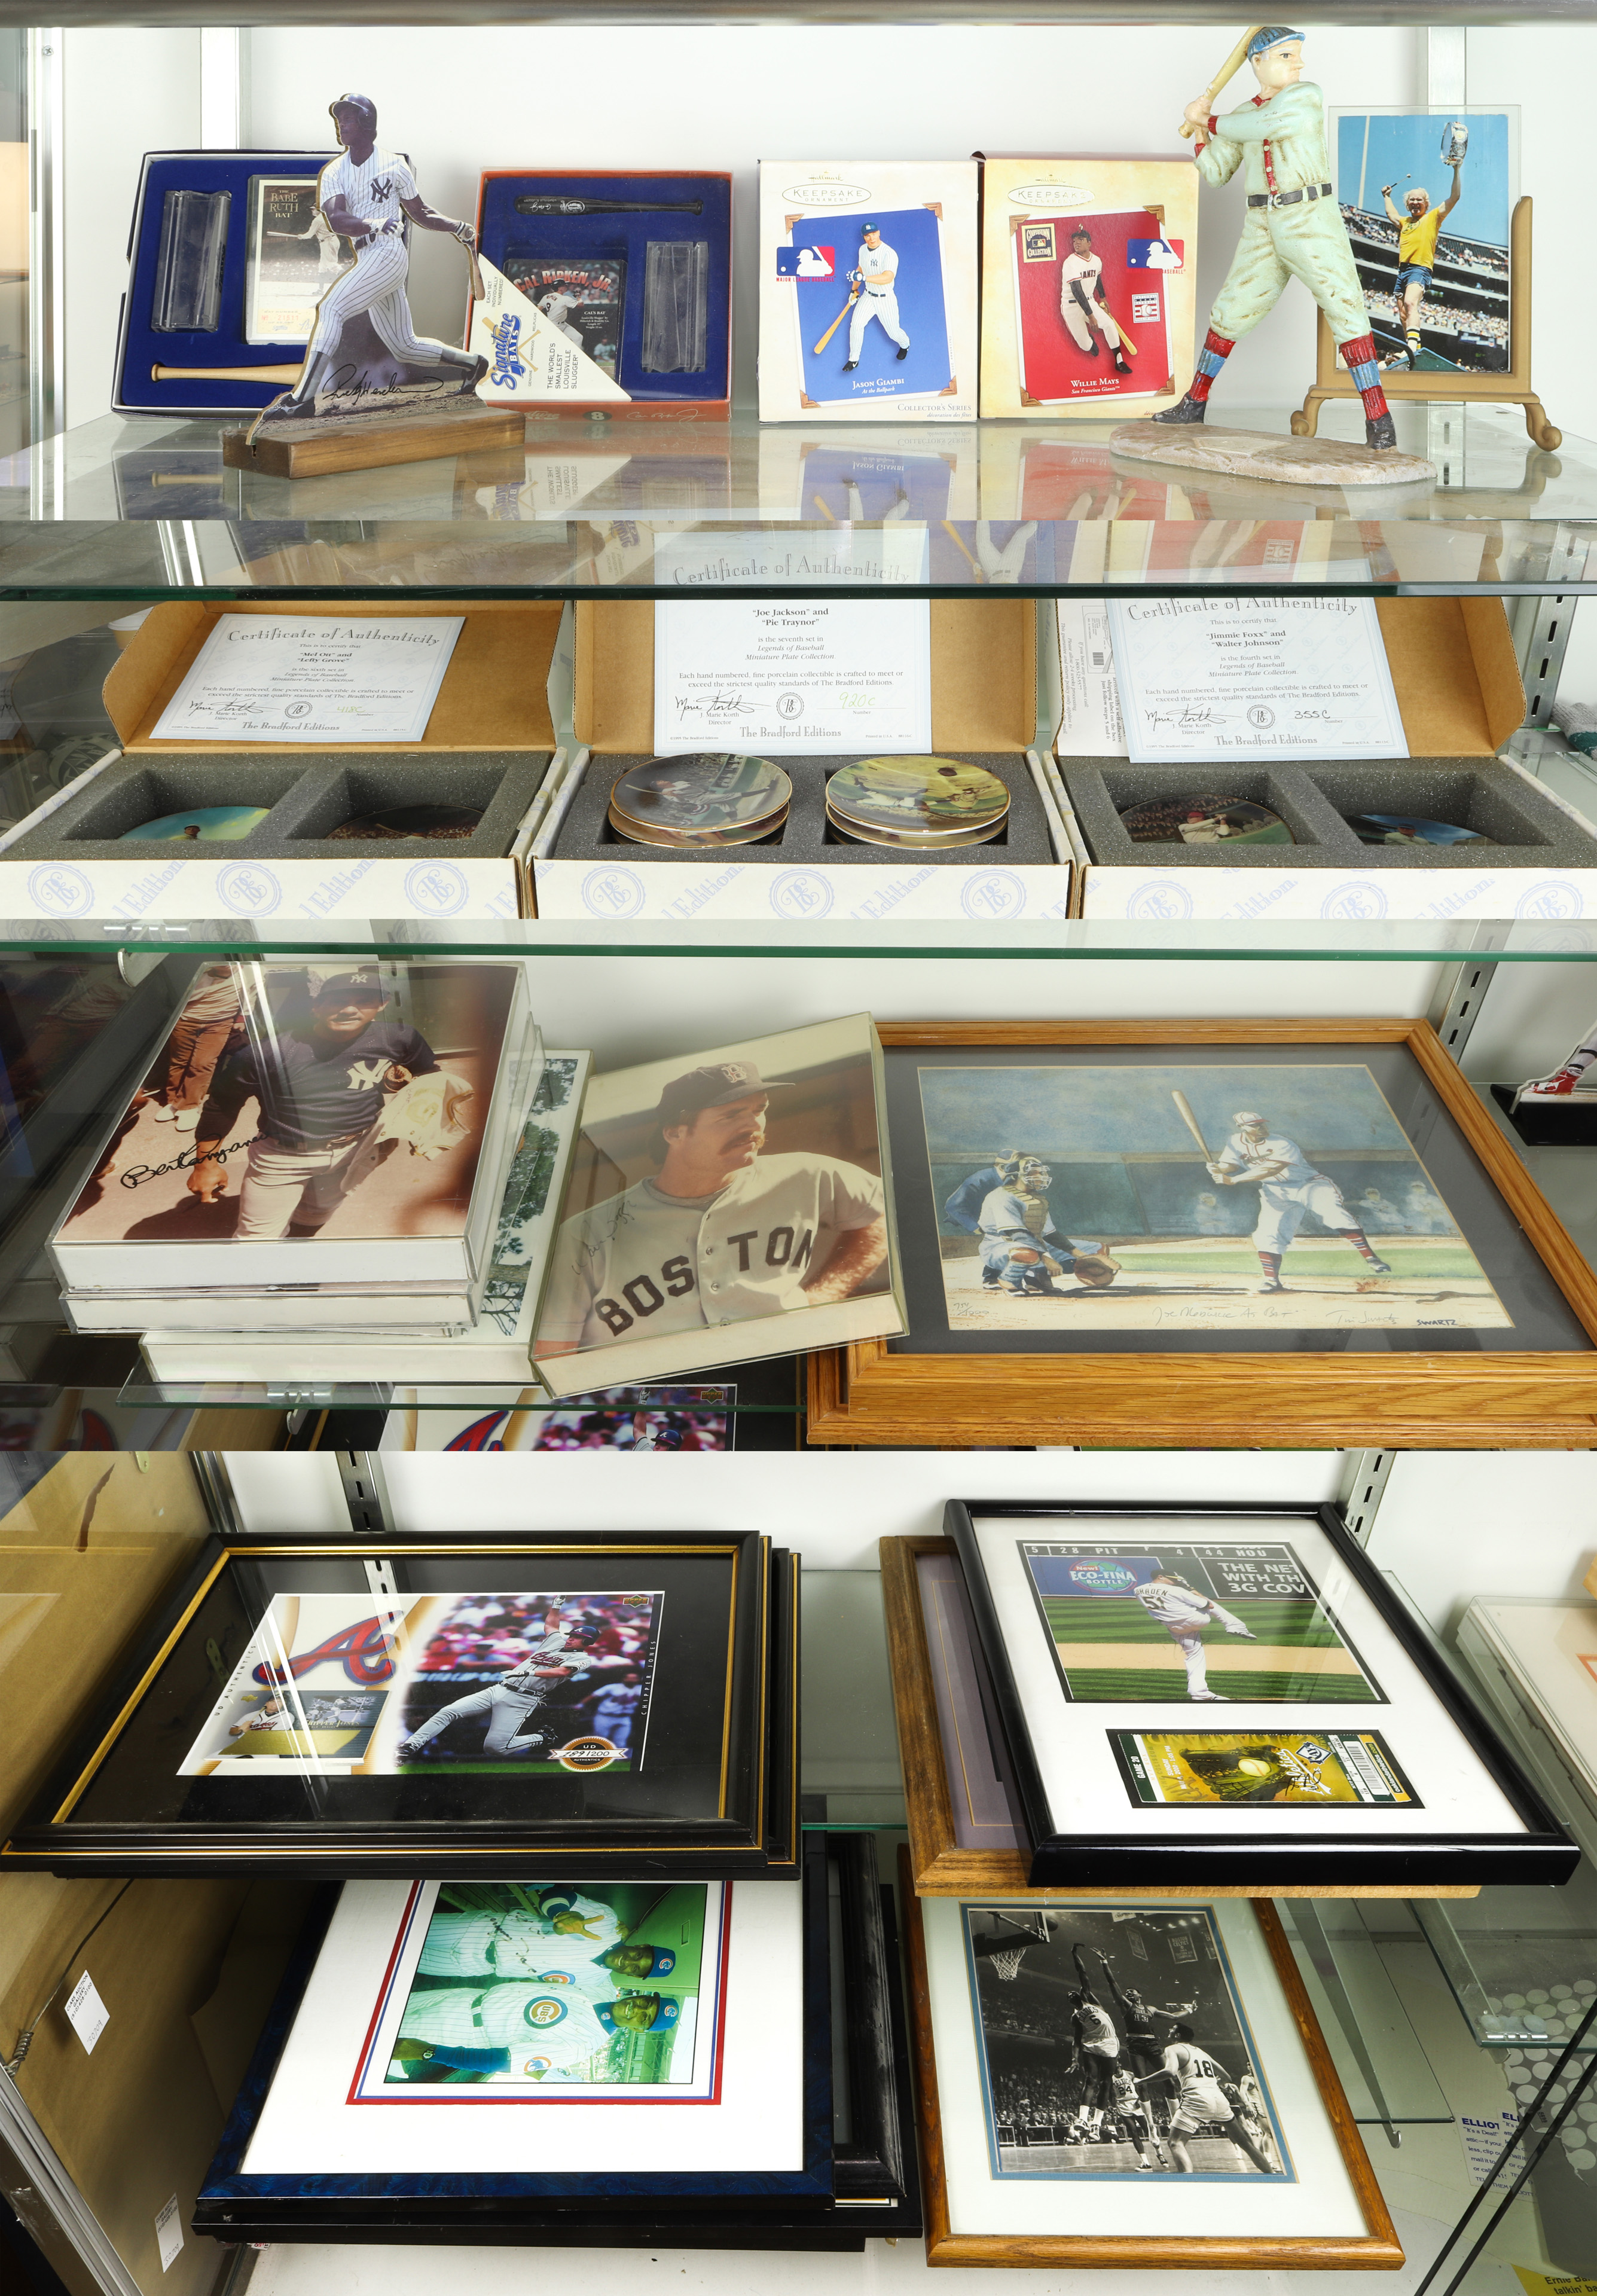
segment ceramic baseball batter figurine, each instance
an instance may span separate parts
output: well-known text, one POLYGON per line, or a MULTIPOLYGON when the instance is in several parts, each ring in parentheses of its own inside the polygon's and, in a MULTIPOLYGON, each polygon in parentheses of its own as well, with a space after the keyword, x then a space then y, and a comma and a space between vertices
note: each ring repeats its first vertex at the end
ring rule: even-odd
POLYGON ((1270 313, 1291 278, 1301 279, 1324 314, 1365 409, 1367 447, 1392 450, 1397 440, 1380 381, 1377 355, 1346 228, 1331 187, 1321 91, 1303 78, 1303 35, 1287 27, 1265 25, 1255 33, 1246 47, 1259 88, 1249 102, 1221 119, 1210 113, 1207 94, 1187 104, 1184 118, 1195 132, 1194 158, 1206 181, 1218 187, 1242 167, 1247 193, 1247 220, 1232 266, 1215 303, 1192 385, 1180 403, 1151 419, 1166 424, 1202 423, 1210 389, 1235 343, 1270 313))
POLYGON ((421 195, 405 160, 377 145, 377 112, 369 97, 348 93, 328 107, 343 153, 318 178, 317 206, 330 231, 348 240, 355 249, 355 263, 338 274, 317 303, 315 327, 299 379, 291 390, 266 411, 270 421, 315 416, 317 395, 357 387, 355 379, 340 371, 340 348, 348 321, 364 312, 385 348, 401 367, 417 365, 459 371, 461 396, 470 395, 488 369, 487 358, 416 333, 407 301, 408 252, 404 234, 405 219, 420 228, 447 232, 471 252, 475 243, 471 226, 434 211, 421 195))

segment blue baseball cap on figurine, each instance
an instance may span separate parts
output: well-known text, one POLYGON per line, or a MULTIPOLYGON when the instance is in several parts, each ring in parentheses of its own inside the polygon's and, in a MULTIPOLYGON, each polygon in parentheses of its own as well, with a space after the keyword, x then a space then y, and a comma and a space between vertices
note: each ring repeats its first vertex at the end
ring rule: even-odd
POLYGON ((873 219, 861 220, 859 227, 862 238, 872 232, 880 232, 880 224, 873 219))
POLYGON ((1290 41, 1301 41, 1305 37, 1300 31, 1282 26, 1265 26, 1260 28, 1249 41, 1247 50, 1247 58, 1250 62, 1274 46, 1290 41))
POLYGON ((680 2005, 676 2000, 662 1997, 624 1995, 618 2001, 595 2005, 594 2013, 602 2025, 610 2034, 625 2030, 651 2031, 666 2030, 674 2027, 680 2017, 680 2005), (619 2026, 613 2013, 622 2001, 629 2002, 653 1997, 657 2003, 654 2013, 647 2026, 619 2026))

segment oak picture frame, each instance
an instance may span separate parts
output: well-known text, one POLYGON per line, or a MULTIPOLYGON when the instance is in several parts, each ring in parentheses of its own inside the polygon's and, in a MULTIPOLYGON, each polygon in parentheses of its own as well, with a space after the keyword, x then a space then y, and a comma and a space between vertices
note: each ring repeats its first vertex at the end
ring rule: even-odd
POLYGON ((954 1447, 1084 1444, 1142 1447, 1252 1447, 1264 1428, 1278 1447, 1334 1448, 1377 1444, 1415 1448, 1586 1447, 1597 1429, 1597 1277, 1495 1120, 1461 1074, 1429 1021, 1404 1019, 881 1023, 884 1049, 1031 1046, 1307 1046, 1406 1049, 1592 1347, 1563 1350, 1478 1349, 1466 1354, 1301 1351, 1273 1357, 1249 1351, 1041 1354, 916 1351, 913 1336, 815 1352, 809 1358, 807 1441, 819 1445, 954 1447))

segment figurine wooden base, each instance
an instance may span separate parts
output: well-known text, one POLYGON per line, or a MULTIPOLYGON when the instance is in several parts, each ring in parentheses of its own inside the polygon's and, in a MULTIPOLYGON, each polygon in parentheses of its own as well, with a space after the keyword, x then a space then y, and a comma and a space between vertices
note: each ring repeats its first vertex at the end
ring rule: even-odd
POLYGON ((415 408, 261 422, 251 441, 248 427, 223 432, 223 461, 226 467, 290 479, 390 466, 492 450, 520 452, 525 443, 525 410, 486 406, 475 398, 444 398, 415 408))
POLYGON ((1113 455, 1140 461, 1160 463, 1208 474, 1322 488, 1362 488, 1428 485, 1436 480, 1436 465, 1424 459, 1392 450, 1376 450, 1351 441, 1294 437, 1211 425, 1167 425, 1150 419, 1117 426, 1109 441, 1113 455))
POLYGON ((1520 1140, 1527 1146, 1597 1146, 1597 1092, 1577 1092, 1556 1099, 1524 1103, 1516 1110, 1512 1105, 1517 1086, 1497 1084, 1490 1086, 1491 1095, 1520 1140))

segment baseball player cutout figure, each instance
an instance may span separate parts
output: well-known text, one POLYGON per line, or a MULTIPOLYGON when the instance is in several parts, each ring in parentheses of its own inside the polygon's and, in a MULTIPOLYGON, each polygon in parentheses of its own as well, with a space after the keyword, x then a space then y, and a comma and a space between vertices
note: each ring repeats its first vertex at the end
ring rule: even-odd
POLYGON ((1162 2074, 1154 2078, 1174 2079, 1178 2094, 1178 2110, 1169 2125, 1167 2137, 1180 2172, 1197 2173, 1183 2139, 1206 2128, 1228 2139, 1244 2153, 1261 2175, 1276 2174, 1226 2097, 1221 2083, 1229 2079, 1221 2065, 1196 2045, 1194 2028, 1184 2022, 1175 2026, 1170 2045, 1165 2049, 1162 2074))
POLYGON ((1230 269, 1214 305, 1192 384, 1179 404, 1151 418, 1165 424, 1202 423, 1210 390, 1234 343, 1268 316, 1292 277, 1302 280, 1324 314, 1364 408, 1366 446, 1395 450, 1396 434, 1380 383, 1376 350, 1345 224, 1333 194, 1320 90, 1303 79, 1303 35, 1284 26, 1265 26, 1253 36, 1247 52, 1260 90, 1247 104, 1218 120, 1201 96, 1186 105, 1184 118, 1195 127, 1194 160, 1205 181, 1218 187, 1243 168, 1247 199, 1246 224, 1230 269))
POLYGON ((1046 1192, 1053 1181, 1051 1168, 1038 1158, 1015 1154, 968 1179, 947 1198, 944 1210, 955 1223, 978 1236, 984 1288, 1001 1289, 1011 1297, 1067 1298, 1052 1281, 1055 1275, 1073 1275, 1085 1290, 1107 1289, 1118 1268, 1098 1243, 1065 1239, 1053 1222, 1046 1192), (978 1186, 990 1181, 973 1215, 970 1209, 978 1186))
POLYGON ((1208 1687, 1206 1653, 1202 1639, 1204 1628, 1218 1623, 1227 1635, 1252 1641, 1257 1639, 1243 1622, 1213 1598, 1199 1593, 1181 1574, 1160 1569, 1132 1591, 1152 1622, 1165 1628, 1182 1652, 1185 1667, 1188 1699, 1197 1702, 1230 1702, 1208 1687))
POLYGON ((1586 1030, 1580 1043, 1571 1051, 1558 1069, 1543 1077, 1528 1080, 1516 1090, 1513 1104, 1516 1108, 1522 1103, 1568 1097, 1582 1087, 1582 1080, 1597 1058, 1597 1022, 1586 1030))
POLYGON ((397 1751, 400 1759, 414 1759, 456 1719, 480 1715, 487 1718, 482 1751, 487 1755, 504 1758, 530 1754, 548 1742, 553 1733, 529 1727, 532 1716, 545 1704, 553 1689, 569 1676, 592 1638, 587 1629, 577 1625, 563 1627, 553 1611, 546 1620, 545 1635, 527 1656, 485 1689, 469 1693, 438 1710, 399 1743, 397 1751))
POLYGON ((377 111, 369 97, 348 93, 328 107, 343 154, 326 167, 318 179, 317 202, 329 230, 348 239, 355 248, 355 262, 335 278, 317 302, 315 324, 299 378, 291 390, 267 410, 272 420, 315 416, 317 394, 340 388, 337 361, 346 321, 364 312, 394 359, 407 366, 440 366, 461 373, 460 396, 470 396, 489 368, 487 357, 416 334, 406 298, 408 251, 404 234, 405 218, 422 229, 447 232, 470 250, 476 244, 471 226, 433 210, 421 196, 410 168, 401 158, 376 146, 377 111))
POLYGON ((1273 1136, 1263 1115, 1246 1110, 1233 1115, 1235 1128, 1217 1160, 1207 1166, 1212 1178, 1223 1185, 1257 1185, 1260 1191, 1260 1215, 1252 1237, 1264 1276, 1257 1289, 1261 1294, 1284 1292, 1280 1275, 1282 1256, 1297 1234, 1305 1217, 1312 1212, 1326 1230, 1341 1235, 1356 1249, 1376 1275, 1390 1275, 1392 1267, 1375 1253, 1356 1218, 1349 1210, 1336 1183, 1310 1165, 1298 1144, 1283 1136, 1273 1136))
POLYGON ((882 1265, 888 1242, 881 1179, 850 1161, 804 1151, 764 1154, 766 1112, 773 1095, 793 1087, 779 1079, 765 1081, 752 1061, 731 1060, 692 1069, 666 1083, 655 1111, 651 1151, 658 1172, 561 1226, 539 1351, 562 1354, 634 1331, 651 1334, 725 1325, 797 1308, 837 1302, 865 1289, 882 1265))
POLYGON ((1382 197, 1387 217, 1400 226, 1395 291, 1404 309, 1405 345, 1403 354, 1410 369, 1416 369, 1421 345, 1419 323, 1421 304, 1431 285, 1438 239, 1443 223, 1462 198, 1462 157, 1453 162, 1451 193, 1440 209, 1431 208, 1427 191, 1417 185, 1405 193, 1402 210, 1393 202, 1394 184, 1382 186, 1382 197))
POLYGON ((1127 376, 1133 372, 1124 355, 1122 333, 1108 308, 1102 283, 1102 260, 1093 247, 1091 233, 1085 226, 1078 226, 1071 234, 1070 250, 1061 266, 1061 314, 1065 325, 1077 348, 1094 359, 1104 344, 1111 349, 1116 373, 1127 376))
POLYGON ((900 363, 909 356, 910 338, 900 322, 895 284, 898 264, 897 253, 881 240, 879 224, 869 219, 861 225, 862 240, 856 269, 848 275, 856 294, 848 333, 848 356, 842 372, 851 372, 858 365, 865 329, 873 317, 897 347, 897 358, 900 363))

